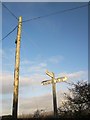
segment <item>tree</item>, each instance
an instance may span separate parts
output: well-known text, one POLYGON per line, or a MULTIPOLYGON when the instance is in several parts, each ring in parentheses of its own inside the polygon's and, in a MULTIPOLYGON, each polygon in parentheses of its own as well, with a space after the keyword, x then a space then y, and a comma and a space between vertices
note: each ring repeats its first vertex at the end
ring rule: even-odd
POLYGON ((69 88, 69 94, 65 93, 64 95, 67 101, 63 103, 63 107, 61 107, 57 110, 59 110, 59 114, 66 114, 67 112, 67 116, 81 116, 90 115, 90 84, 89 84, 86 82, 77 82, 76 84, 72 84, 72 88, 69 88))
POLYGON ((34 118, 38 118, 42 115, 39 114, 41 113, 40 110, 36 110, 34 114, 34 118))

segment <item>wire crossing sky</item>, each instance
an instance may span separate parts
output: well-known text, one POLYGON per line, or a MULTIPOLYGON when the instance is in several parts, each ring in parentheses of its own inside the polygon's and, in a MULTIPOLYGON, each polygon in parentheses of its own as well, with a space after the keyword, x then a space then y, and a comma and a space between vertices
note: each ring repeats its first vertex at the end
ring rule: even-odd
POLYGON ((25 22, 29 22, 29 21, 38 19, 50 16, 62 13, 68 12, 78 9, 85 7, 86 7, 90 4, 86 4, 84 5, 72 8, 67 9, 60 11, 59 11, 49 14, 42 16, 41 16, 34 18, 22 21, 25 22))
MULTIPOLYGON (((68 9, 60 11, 59 11, 49 14, 42 16, 41 16, 34 18, 22 21, 23 22, 28 22, 34 20, 35 20, 46 17, 58 14, 66 12, 76 10, 74 9, 79 9, 85 7, 86 7, 90 4, 89 3, 81 6, 80 6, 68 9)), ((15 14, 14 16, 14 13, 12 13, 2 2, 2 4, 11 14, 12 15, 18 20, 18 19, 15 14)), ((7 36, 8 38, 8 34, 9 35, 16 29, 13 30, 5 36, 2 40, 6 38, 7 36)), ((15 29, 17 27, 16 25, 15 29)))
POLYGON ((2 3, 3 7, 5 7, 14 18, 18 20, 18 19, 14 13, 11 13, 13 12, 9 9, 2 3))
MULTIPOLYGON (((80 6, 68 9, 60 11, 59 11, 49 14, 42 16, 41 16, 34 18, 22 21, 23 22, 28 22, 34 20, 35 20, 46 17, 58 14, 70 11, 81 8, 86 7, 90 4, 89 3, 81 6, 80 6)), ((11 14, 12 15, 18 20, 18 19, 14 13, 11 12, 13 11, 10 11, 2 2, 2 4, 11 14)), ((11 31, 10 30, 10 34, 9 32, 3 39, 2 37, 2 40, 6 38, 7 36, 8 38, 8 34, 9 35, 15 30, 17 26, 11 31)))
POLYGON ((1 39, 2 40, 3 40, 9 36, 10 34, 16 30, 17 26, 15 26, 6 36, 1 39))

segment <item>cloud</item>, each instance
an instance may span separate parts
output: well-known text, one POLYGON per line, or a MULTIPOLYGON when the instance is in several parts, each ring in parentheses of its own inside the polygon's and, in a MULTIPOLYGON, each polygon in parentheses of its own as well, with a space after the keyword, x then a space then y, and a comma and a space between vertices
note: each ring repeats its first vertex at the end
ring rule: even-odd
MULTIPOLYGON (((19 83, 21 88, 29 87, 33 85, 37 86, 41 86, 42 79, 43 80, 44 80, 48 78, 49 77, 44 74, 38 74, 34 73, 36 74, 32 74, 29 76, 20 76, 20 81, 19 79, 20 82, 19 83)), ((14 75, 8 72, 4 72, 6 73, 0 74, 0 81, 2 81, 2 93, 5 94, 9 94, 13 92, 13 85, 14 79, 14 75)), ((57 75, 57 77, 66 76, 68 78, 68 82, 72 82, 70 81, 75 82, 81 80, 87 80, 88 75, 86 74, 88 74, 87 71, 77 71, 79 72, 69 73, 61 73, 57 75)), ((43 63, 42 66, 44 65, 43 63)))
MULTIPOLYGON (((52 111, 53 109, 53 98, 52 94, 45 94, 45 95, 37 97, 30 98, 28 97, 29 98, 19 97, 19 107, 18 105, 19 111, 19 115, 23 113, 26 114, 34 113, 37 109, 41 110, 42 109, 46 111, 52 111)), ((12 99, 3 99, 3 109, 2 113, 5 114, 10 114, 12 109, 12 99)), ((58 106, 58 108, 63 100, 63 93, 59 91, 57 94, 58 98, 57 96, 58 106)))
POLYGON ((11 113, 12 108, 12 104, 10 103, 12 103, 12 99, 8 98, 9 99, 2 99, 2 113, 0 115, 10 115, 11 113))
POLYGON ((57 64, 63 60, 63 57, 59 55, 55 56, 52 56, 52 57, 48 59, 48 62, 55 64, 57 64))
MULTIPOLYGON (((52 95, 47 93, 48 92, 44 92, 48 87, 45 88, 45 90, 43 86, 43 91, 40 87, 41 87, 41 82, 44 78, 45 79, 46 75, 34 74, 32 75, 30 76, 32 77, 28 77, 22 76, 20 78, 20 89, 22 88, 22 95, 19 96, 19 113, 22 114, 20 113, 25 113, 27 114, 33 112, 37 109, 43 109, 47 111, 47 110, 51 110, 53 109, 52 106, 52 95), (32 85, 36 85, 33 87, 37 88, 37 90, 35 92, 38 92, 38 89, 39 89, 42 90, 43 96, 42 96, 38 93, 36 93, 40 96, 36 97, 28 96, 23 95, 25 94, 25 90, 23 93, 23 90, 26 88, 30 88, 30 86, 34 86, 32 85)), ((13 93, 13 74, 12 76, 9 72, 3 73, 3 83, 2 88, 3 86, 3 90, 2 94, 4 95, 3 98, 3 114, 11 113, 12 101, 12 99, 9 99, 13 97, 10 97, 12 93, 13 93), (8 96, 9 94, 10 96, 8 96), (5 97, 6 96, 8 97, 5 97)), ((60 76, 64 76, 64 75, 68 76, 68 81, 71 81, 76 82, 76 80, 88 79, 87 78, 87 71, 77 71, 79 72, 67 73, 62 73, 57 75, 60 76)), ((65 89, 61 92, 61 90, 57 92, 57 95, 58 105, 60 105, 60 101, 64 100, 63 99, 63 92, 65 92, 64 90, 67 90, 65 89)), ((1 80, 1 73, 0 75, 0 82, 1 80)), ((34 92, 32 89, 33 93, 34 93, 34 92)), ((31 91, 30 95, 32 93, 31 91)), ((42 66, 44 65, 43 63, 42 66)))
MULTIPOLYGON (((38 58, 34 60, 30 61, 27 59, 25 59, 21 61, 20 70, 20 78, 19 83, 20 87, 19 88, 20 92, 19 101, 19 108, 20 114, 26 112, 24 113, 34 112, 37 108, 49 110, 52 110, 52 95, 50 94, 48 94, 50 89, 51 88, 47 87, 48 86, 42 88, 41 84, 42 80, 47 80, 49 76, 45 75, 45 72, 48 66, 48 64, 57 64, 63 60, 63 57, 58 55, 56 56, 51 56, 51 57, 46 59, 42 58, 38 59, 38 58), (31 94, 29 98, 28 90, 31 90, 32 96, 31 94), (35 91, 29 88, 34 87, 35 91), (35 97, 38 96, 40 97, 35 97), (44 96, 41 96, 42 95, 44 96)), ((0 94, 4 95, 3 96, 3 114, 7 113, 5 114, 11 113, 12 103, 12 97, 11 97, 13 93, 14 74, 14 70, 10 72, 9 70, 7 71, 4 70, 3 73, 0 73, 0 83, 2 80, 2 93, 0 90, 0 94)), ((57 77, 66 76, 68 77, 68 81, 73 81, 75 82, 77 80, 86 80, 87 78, 87 71, 76 71, 78 72, 68 73, 67 72, 61 73, 56 75, 57 77)), ((12 57, 8 58, 5 52, 3 52, 3 55, 4 59, 10 59, 10 58, 14 59, 13 56, 9 55, 12 57)), ((63 99, 62 98, 61 92, 59 91, 57 96, 58 96, 58 103, 59 105, 59 100, 63 99)), ((12 63, 9 61, 8 63, 4 63, 7 64, 12 63)))
POLYGON ((21 83, 20 82, 21 87, 25 87, 32 86, 32 85, 39 86, 40 85, 41 87, 41 81, 46 78, 45 75, 35 74, 34 74, 29 77, 20 77, 21 83))
POLYGON ((39 72, 43 71, 43 72, 48 68, 45 68, 49 66, 48 65, 52 64, 56 64, 60 63, 63 59, 63 57, 59 55, 55 55, 57 56, 52 56, 48 58, 42 58, 39 56, 41 58, 38 58, 38 56, 34 59, 36 60, 30 61, 32 60, 26 60, 28 59, 21 60, 20 67, 21 65, 21 69, 24 69, 24 66, 26 68, 27 66, 27 72, 39 72), (30 64, 30 68, 29 66, 30 64))
POLYGON ((29 65, 36 63, 34 61, 30 61, 26 59, 25 59, 23 60, 22 60, 20 64, 23 65, 28 65, 31 64, 29 65))
POLYGON ((7 72, 5 73, 0 74, 0 81, 2 81, 2 95, 7 94, 11 94, 13 90, 13 75, 7 72))
POLYGON ((19 101, 19 107, 20 113, 24 112, 25 114, 26 109, 28 113, 31 112, 33 112, 37 109, 49 109, 50 110, 51 109, 52 111, 52 95, 48 94, 46 94, 46 95, 38 97, 28 98, 24 99, 26 98, 22 99, 22 97, 19 101), (31 109, 30 110, 30 108, 31 108, 31 109))
POLYGON ((35 66, 31 66, 28 70, 30 72, 36 72, 34 73, 39 72, 44 72, 46 70, 46 66, 48 66, 44 63, 40 63, 42 64, 39 64, 35 66))
MULTIPOLYGON (((40 73, 45 73, 46 70, 49 66, 54 64, 55 65, 59 63, 63 60, 63 57, 59 55, 53 56, 48 57, 50 58, 42 58, 41 56, 37 55, 35 59, 31 60, 32 59, 22 58, 21 57, 20 64, 20 74, 26 75, 37 73, 42 74, 40 73)), ((8 52, 11 54, 7 55, 7 51, 4 51, 3 52, 3 57, 2 55, 3 62, 2 67, 3 65, 3 70, 14 71, 15 61, 15 52, 12 52, 16 50, 13 49, 9 49, 8 52), (7 61, 9 62, 6 62, 7 61)))
MULTIPOLYGON (((27 76, 29 77, 24 76, 20 76, 19 81, 20 88, 24 88, 29 87, 33 85, 38 86, 40 85, 41 87, 41 81, 46 78, 45 75, 37 74, 33 74, 31 75, 29 76, 31 77, 27 76)), ((3 96, 5 94, 9 94, 13 93, 13 88, 14 78, 14 74, 9 73, 11 72, 6 72, 1 74, 0 75, 0 81, 2 81, 2 91, 0 91, 1 94, 2 92, 3 96)))
POLYGON ((38 55, 35 59, 31 60, 27 59, 21 60, 20 66, 20 70, 21 74, 25 75, 23 74, 27 75, 32 74, 38 74, 36 73, 41 74, 45 73, 45 71, 47 67, 47 65, 48 65, 46 61, 42 60, 44 59, 40 57, 39 59, 38 55))
POLYGON ((83 71, 78 71, 80 72, 71 73, 68 75, 70 79, 71 78, 81 78, 87 75, 87 72, 83 71))
POLYGON ((65 76, 69 79, 66 79, 71 82, 72 80, 72 82, 76 82, 81 80, 85 80, 88 81, 88 72, 86 71, 77 71, 79 72, 67 73, 61 73, 57 75, 60 76, 65 76))

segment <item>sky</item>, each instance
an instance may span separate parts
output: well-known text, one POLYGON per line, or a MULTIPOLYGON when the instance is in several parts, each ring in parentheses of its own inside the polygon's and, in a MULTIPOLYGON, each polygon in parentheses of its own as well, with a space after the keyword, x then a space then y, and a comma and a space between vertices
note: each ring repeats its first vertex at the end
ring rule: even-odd
MULTIPOLYGON (((20 69, 19 92, 19 114, 23 114, 34 113, 36 109, 42 109, 51 111, 53 109, 52 104, 52 89, 51 85, 43 86, 41 84, 42 81, 52 79, 44 72, 48 69, 49 71, 54 72, 56 77, 60 77, 65 76, 67 77, 69 82, 75 82, 83 80, 86 81, 88 80, 88 7, 84 7, 82 8, 64 13, 58 14, 35 20, 23 23, 22 24, 21 44, 20 51, 20 69)), ((2 55, 2 72, 0 72, 0 81, 2 78, 2 93, 0 93, 0 98, 2 95, 2 106, 3 106, 1 115, 7 114, 11 114, 12 112, 13 87, 14 77, 15 55, 15 47, 16 49, 15 41, 17 33, 16 29, 12 34, 2 41, 2 47, 0 50, 0 55, 2 55)), ((25 3, 17 2, 8 3, 4 3, 17 17, 22 16, 22 20, 26 20, 40 16, 46 15, 55 12, 75 7, 87 4, 88 3, 73 3, 75 2, 69 3, 56 3, 50 2, 52 3, 46 2, 42 3, 26 2, 25 3)), ((2 38, 14 28, 19 22, 2 6, 2 38)), ((59 83, 55 86, 57 86, 57 96, 58 108, 63 99, 63 92, 67 92, 68 84, 64 83, 59 83)))

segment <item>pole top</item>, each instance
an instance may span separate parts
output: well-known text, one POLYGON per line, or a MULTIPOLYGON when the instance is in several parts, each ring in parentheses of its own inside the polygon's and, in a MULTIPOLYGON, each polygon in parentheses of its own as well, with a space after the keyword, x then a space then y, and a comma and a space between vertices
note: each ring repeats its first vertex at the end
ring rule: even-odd
POLYGON ((19 16, 19 22, 22 22, 22 16, 19 16))

